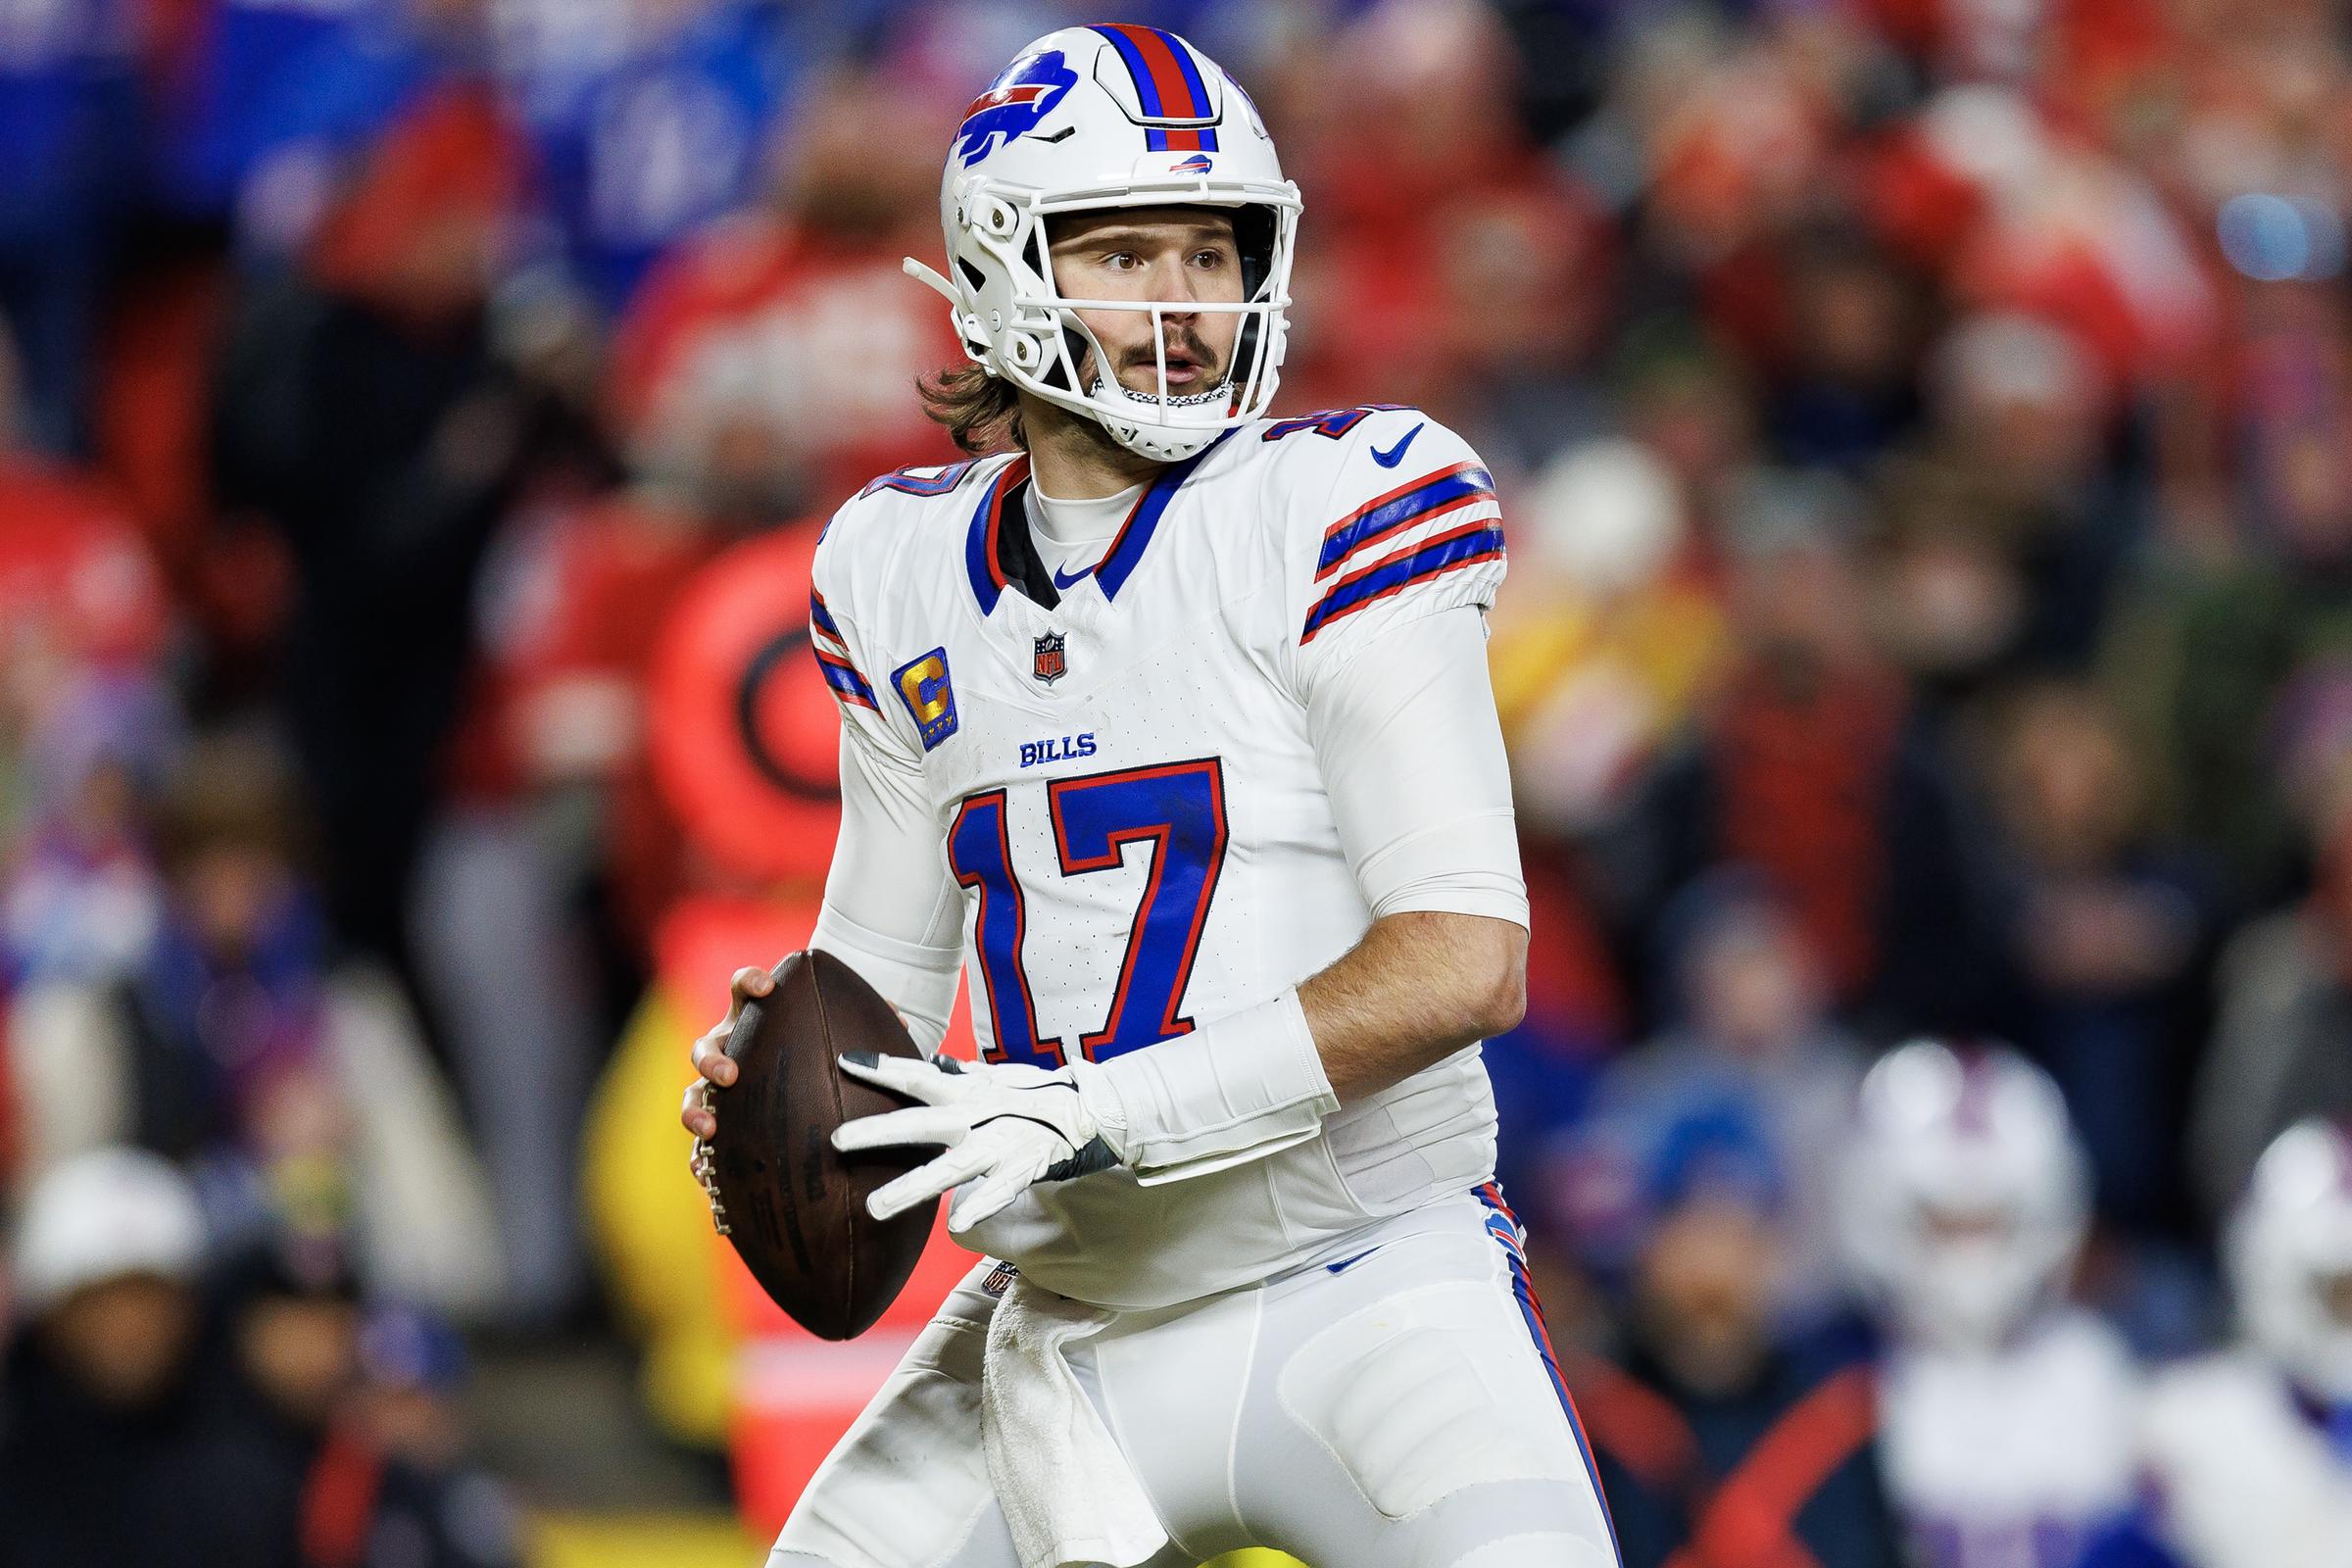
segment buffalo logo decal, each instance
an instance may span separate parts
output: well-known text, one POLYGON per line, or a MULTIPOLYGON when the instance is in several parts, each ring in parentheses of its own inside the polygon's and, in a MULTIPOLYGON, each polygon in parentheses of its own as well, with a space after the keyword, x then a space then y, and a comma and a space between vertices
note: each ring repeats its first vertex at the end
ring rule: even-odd
POLYGON ((967 169, 1011 140, 1034 130, 1075 85, 1078 77, 1065 64, 1061 51, 1054 50, 1027 56, 1013 62, 990 88, 967 107, 958 129, 955 152, 967 169))

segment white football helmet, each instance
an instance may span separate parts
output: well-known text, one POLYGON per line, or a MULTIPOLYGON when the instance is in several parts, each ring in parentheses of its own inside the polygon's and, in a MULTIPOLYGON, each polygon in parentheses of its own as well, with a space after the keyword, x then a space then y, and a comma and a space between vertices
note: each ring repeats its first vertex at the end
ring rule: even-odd
POLYGON ((2352 1130, 2316 1117, 2296 1124, 2280 1135, 2263 1155, 2224 1236, 2227 1259, 2241 1322, 2255 1345, 2311 1394, 2330 1401, 2352 1401, 2352 1130))
POLYGON ((1106 24, 1059 29, 1035 41, 966 110, 948 157, 940 197, 949 263, 945 275, 909 257, 905 268, 950 300, 952 322, 968 358, 1028 393, 1099 421, 1121 446, 1158 462, 1180 461, 1204 449, 1220 432, 1262 416, 1276 392, 1287 328, 1288 287, 1300 196, 1282 172, 1269 135, 1248 96, 1219 66, 1172 32, 1140 25, 1106 24), (1060 213, 1159 205, 1232 208, 1242 259, 1245 300, 1235 303, 1111 301, 1063 297, 1054 280, 1048 249, 1047 220, 1060 213), (1194 312, 1242 317, 1225 380, 1202 393, 1169 395, 1162 318, 1194 312), (1101 368, 1105 358, 1076 314, 1079 309, 1149 311, 1160 355, 1156 395, 1132 391, 1101 368), (1092 348, 1096 368, 1082 385, 1079 366, 1092 348))
POLYGON ((1961 1054, 1938 1042, 1921 1040, 1892 1052, 1869 1072, 1860 1092, 1855 1139, 1842 1175, 1842 1238, 1859 1282, 1903 1335, 1948 1350, 1995 1346, 2061 1291, 2087 1230, 2090 1195, 2087 1162, 2073 1134, 2061 1094, 2047 1074, 2007 1049, 1961 1054))

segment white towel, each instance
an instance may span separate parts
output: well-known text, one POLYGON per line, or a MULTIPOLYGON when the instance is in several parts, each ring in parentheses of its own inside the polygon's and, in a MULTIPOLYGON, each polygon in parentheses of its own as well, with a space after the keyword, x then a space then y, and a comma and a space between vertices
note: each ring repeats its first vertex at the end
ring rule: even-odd
POLYGON ((983 1366, 981 1415, 986 1466, 1023 1568, 1134 1568, 1167 1545, 1169 1539, 1140 1482, 1068 1364, 1067 1346, 1101 1331, 1112 1314, 1046 1291, 1015 1275, 991 1318, 983 1366))

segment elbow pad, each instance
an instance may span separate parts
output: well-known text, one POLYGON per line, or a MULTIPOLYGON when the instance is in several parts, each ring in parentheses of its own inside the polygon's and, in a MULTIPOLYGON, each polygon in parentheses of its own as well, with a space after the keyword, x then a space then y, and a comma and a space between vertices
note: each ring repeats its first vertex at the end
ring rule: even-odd
POLYGON ((1250 1162, 1314 1138, 1338 1103, 1303 1014, 1296 987, 1265 1003, 1200 1027, 1188 1035, 1115 1057, 1089 1074, 1101 1137, 1146 1186, 1202 1175, 1250 1162))

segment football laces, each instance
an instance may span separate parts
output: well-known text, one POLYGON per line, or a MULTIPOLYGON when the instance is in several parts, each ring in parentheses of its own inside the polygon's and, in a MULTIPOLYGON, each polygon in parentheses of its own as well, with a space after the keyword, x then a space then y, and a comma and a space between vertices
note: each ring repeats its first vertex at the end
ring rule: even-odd
MULTIPOLYGON (((698 1136, 693 1143, 690 1170, 704 1191, 716 1234, 722 1237, 731 1236, 731 1229, 717 1183, 714 1152, 708 1141, 698 1136)), ((712 1110, 714 1086, 706 1080, 699 1091, 701 1109, 712 1110)))

